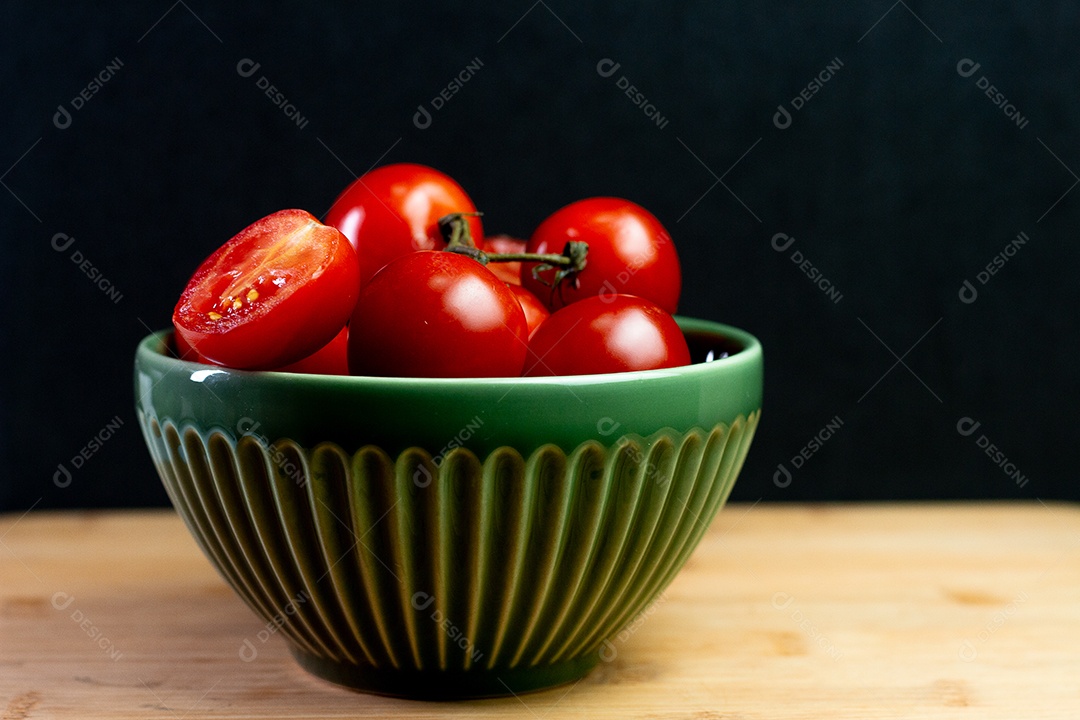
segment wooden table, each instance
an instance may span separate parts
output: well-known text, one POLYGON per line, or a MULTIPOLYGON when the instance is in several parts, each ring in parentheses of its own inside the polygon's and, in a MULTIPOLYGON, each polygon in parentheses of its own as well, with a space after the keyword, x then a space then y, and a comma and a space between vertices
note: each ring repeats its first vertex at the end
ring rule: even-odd
POLYGON ((348 717, 705 718, 1080 718, 1080 507, 1033 502, 1029 504, 729 505, 721 514, 683 572, 649 613, 612 642, 614 656, 577 685, 507 699, 454 703, 404 701, 360 694, 328 684, 298 669, 277 636, 259 638, 264 627, 213 572, 176 516, 169 512, 45 513, 0 517, 0 718, 344 718, 348 717))

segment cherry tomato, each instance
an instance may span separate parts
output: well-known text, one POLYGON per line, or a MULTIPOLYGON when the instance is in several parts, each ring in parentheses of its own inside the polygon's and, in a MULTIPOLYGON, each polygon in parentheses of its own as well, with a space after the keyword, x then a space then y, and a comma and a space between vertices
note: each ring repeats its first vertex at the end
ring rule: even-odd
POLYGON ((564 281, 553 291, 554 269, 540 273, 542 282, 533 276, 534 263, 523 263, 521 271, 522 285, 532 291, 554 310, 587 297, 629 294, 651 300, 669 313, 676 312, 681 286, 681 272, 676 250, 669 234, 654 215, 634 203, 619 198, 599 197, 577 201, 555 212, 541 223, 528 242, 528 252, 560 254, 569 240, 585 241, 589 247, 585 268, 576 276, 576 282, 564 281))
MULTIPOLYGON (((365 284, 385 265, 401 255, 420 250, 441 249, 444 245, 437 221, 447 214, 476 212, 476 207, 460 185, 446 175, 432 168, 416 164, 401 163, 383 166, 366 173, 347 187, 328 211, 325 222, 337 228, 348 237, 356 252, 360 267, 360 284, 365 284)), ((469 228, 473 238, 483 238, 482 225, 478 217, 470 217, 469 228)))
POLYGON ((204 364, 214 364, 194 350, 183 338, 179 332, 174 332, 173 336, 176 355, 178 358, 186 361, 204 364))
MULTIPOLYGON (((507 282, 506 284, 516 297, 524 312, 528 328, 529 338, 543 322, 549 317, 550 313, 541 301, 531 292, 518 285, 507 282)), ((491 268, 498 265, 498 263, 490 263, 486 267, 491 268)))
POLYGON ((359 271, 354 252, 346 238, 336 229, 321 224, 304 210, 283 210, 267 216, 244 229, 207 258, 195 272, 181 296, 172 316, 176 331, 191 348, 214 363, 241 369, 265 369, 279 367, 308 356, 329 342, 348 320, 359 291, 359 271))
MULTIPOLYGON (((505 235, 486 237, 480 247, 484 252, 505 254, 525 252, 527 242, 505 235)), ((521 261, 509 261, 507 262, 492 262, 487 265, 488 269, 505 282, 514 285, 521 285, 521 275, 520 271, 521 261)))
MULTIPOLYGON (((348 375, 347 354, 347 328, 343 328, 327 345, 308 356, 288 365, 274 369, 275 371, 332 375, 348 375)), ((174 338, 176 354, 179 358, 187 361, 210 365, 216 365, 190 347, 179 333, 175 333, 174 338)))
POLYGON ((525 376, 584 375, 675 367, 690 364, 690 357, 686 340, 679 327, 670 315, 652 302, 628 294, 588 298, 571 304, 553 313, 530 338, 525 376))
POLYGON ((276 369, 276 371, 314 374, 333 375, 348 375, 348 328, 343 328, 330 342, 314 353, 293 363, 276 369))
POLYGON ((529 335, 524 311, 511 290, 480 263, 470 258, 450 252, 424 251, 401 256, 379 271, 361 291, 349 328, 349 368, 354 375, 421 377, 500 377, 521 375, 529 335))

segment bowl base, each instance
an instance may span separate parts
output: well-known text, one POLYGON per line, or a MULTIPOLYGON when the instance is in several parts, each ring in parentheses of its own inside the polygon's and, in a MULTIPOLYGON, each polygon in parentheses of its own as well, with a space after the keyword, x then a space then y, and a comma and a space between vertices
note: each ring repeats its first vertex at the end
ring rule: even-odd
POLYGON ((595 653, 553 665, 506 669, 492 669, 480 668, 464 671, 386 669, 333 660, 311 654, 290 644, 289 649, 292 655, 305 670, 322 679, 368 693, 419 700, 443 700, 485 698, 514 695, 545 689, 580 679, 597 665, 600 656, 595 653))

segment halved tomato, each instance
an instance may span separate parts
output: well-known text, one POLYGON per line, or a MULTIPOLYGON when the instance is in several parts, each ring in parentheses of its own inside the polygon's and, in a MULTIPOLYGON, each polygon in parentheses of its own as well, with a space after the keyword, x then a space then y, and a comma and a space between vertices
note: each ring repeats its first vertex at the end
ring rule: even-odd
POLYGON ((332 340, 348 321, 359 292, 359 269, 354 250, 345 236, 335 228, 323 225, 307 211, 293 209, 276 212, 247 227, 207 258, 194 273, 174 310, 173 322, 177 332, 192 349, 212 362, 238 369, 267 369, 281 367, 314 353, 332 340))

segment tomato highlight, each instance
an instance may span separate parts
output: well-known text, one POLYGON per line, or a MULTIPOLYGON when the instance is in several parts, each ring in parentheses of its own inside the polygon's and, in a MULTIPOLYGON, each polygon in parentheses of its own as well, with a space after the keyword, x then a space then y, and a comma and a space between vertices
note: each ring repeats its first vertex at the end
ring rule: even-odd
POLYGON ((665 311, 650 301, 629 295, 617 295, 609 297, 593 297, 576 302, 557 311, 544 321, 530 339, 524 376, 553 376, 613 373, 677 367, 690 364, 690 355, 686 340, 675 320, 665 311))
POLYGON ((620 198, 596 197, 577 201, 561 208, 543 221, 530 238, 527 247, 529 253, 560 253, 569 241, 584 242, 588 247, 586 266, 565 281, 557 282, 557 269, 533 263, 521 263, 521 285, 534 292, 552 311, 588 297, 628 294, 651 300, 669 313, 676 311, 681 290, 681 270, 677 254, 670 235, 656 217, 637 204, 620 198))
MULTIPOLYGON (((442 249, 443 242, 438 223, 439 219, 452 213, 476 213, 476 206, 458 183, 448 176, 430 167, 408 162, 379 167, 366 173, 348 186, 337 198, 327 214, 325 223, 339 229, 353 245, 359 264, 361 285, 365 284, 384 266, 400 256, 417 251, 442 249)), ((468 222, 473 238, 483 238, 483 229, 479 217, 469 217, 468 222)))
POLYGON ((349 367, 353 375, 416 377, 503 377, 521 374, 528 340, 528 328, 524 311, 512 291, 481 264, 468 257, 448 252, 422 251, 402 256, 381 269, 362 290, 349 327, 349 367))

